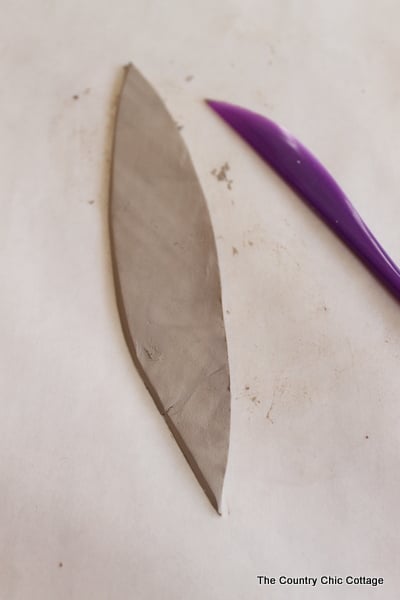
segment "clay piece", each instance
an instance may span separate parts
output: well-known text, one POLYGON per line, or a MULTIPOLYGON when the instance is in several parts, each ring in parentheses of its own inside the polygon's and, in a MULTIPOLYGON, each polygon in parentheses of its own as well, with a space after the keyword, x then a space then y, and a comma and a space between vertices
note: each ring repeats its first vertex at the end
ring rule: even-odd
POLYGON ((159 96, 133 65, 129 65, 126 69, 116 120, 110 195, 110 229, 115 287, 123 331, 134 362, 148 390, 196 476, 214 507, 220 513, 223 487, 228 455, 230 430, 230 385, 227 348, 221 298, 221 288, 215 241, 206 202, 187 149, 174 121, 159 96))

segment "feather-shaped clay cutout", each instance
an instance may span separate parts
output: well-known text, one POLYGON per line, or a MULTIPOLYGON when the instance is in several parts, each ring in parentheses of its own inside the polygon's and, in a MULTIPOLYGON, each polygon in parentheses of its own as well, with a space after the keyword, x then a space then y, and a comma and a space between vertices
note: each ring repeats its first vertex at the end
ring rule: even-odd
POLYGON ((227 349, 221 299, 220 279, 215 243, 207 206, 188 152, 175 123, 155 91, 133 66, 128 66, 126 72, 116 121, 110 204, 110 222, 113 261, 118 303, 125 337, 136 365, 150 393, 198 479, 215 508, 220 512, 222 492, 228 453, 230 429, 230 393, 227 349))

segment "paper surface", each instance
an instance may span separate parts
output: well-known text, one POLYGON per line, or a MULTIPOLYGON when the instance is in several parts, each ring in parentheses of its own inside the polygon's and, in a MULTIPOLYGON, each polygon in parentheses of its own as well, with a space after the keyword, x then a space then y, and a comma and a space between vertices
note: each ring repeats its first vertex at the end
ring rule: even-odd
POLYGON ((291 599, 394 600, 399 590, 399 416, 400 308, 349 252, 222 122, 203 103, 204 96, 228 100, 265 114, 291 131, 326 165, 393 259, 400 263, 398 176, 400 115, 398 102, 399 6, 395 1, 297 1, 146 2, 73 0, 52 6, 42 0, 5 4, 0 25, 2 50, 2 104, 0 264, 2 275, 1 309, 0 448, 0 597, 8 600, 163 599, 221 600, 291 599), (121 84, 121 66, 132 59, 153 83, 181 128, 206 196, 217 240, 232 380, 232 434, 225 495, 230 515, 219 519, 198 485, 134 368, 121 331, 115 303, 107 229, 108 180, 114 103, 121 84), (385 577, 384 587, 258 585, 257 575, 277 576, 372 575, 385 577), (227 162, 230 183, 216 176, 227 162))

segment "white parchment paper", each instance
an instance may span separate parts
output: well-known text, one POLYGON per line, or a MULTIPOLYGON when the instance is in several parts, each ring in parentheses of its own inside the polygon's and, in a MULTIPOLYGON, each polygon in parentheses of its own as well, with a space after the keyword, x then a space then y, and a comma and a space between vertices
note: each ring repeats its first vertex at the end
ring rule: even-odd
POLYGON ((301 202, 201 101, 206 96, 234 102, 270 116, 298 136, 332 172, 384 247, 400 262, 399 135, 399 4, 393 0, 339 0, 330 3, 313 0, 130 1, 6 2, 0 20, 2 133, 0 148, 0 268, 2 284, 0 298, 0 598, 5 600, 164 599, 212 600, 397 598, 399 583, 399 525, 400 307, 301 202), (232 428, 225 517, 218 517, 201 490, 133 366, 122 335, 114 297, 109 251, 107 213, 110 144, 116 96, 122 80, 121 66, 132 60, 159 92, 182 129, 209 204, 219 252, 232 381, 232 428), (382 587, 258 585, 257 576, 384 576, 382 587), (214 176, 226 162, 229 183, 214 176))

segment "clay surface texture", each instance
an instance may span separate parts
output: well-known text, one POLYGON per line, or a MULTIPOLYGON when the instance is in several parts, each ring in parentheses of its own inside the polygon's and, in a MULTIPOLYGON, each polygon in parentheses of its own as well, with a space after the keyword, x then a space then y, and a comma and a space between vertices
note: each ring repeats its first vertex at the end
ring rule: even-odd
POLYGON ((215 509, 220 510, 222 490, 228 453, 230 420, 230 392, 227 350, 221 300, 221 290, 215 243, 207 206, 188 152, 174 121, 153 89, 133 66, 128 66, 117 115, 112 172, 110 219, 115 279, 118 302, 124 333, 134 361, 148 389, 215 509))

